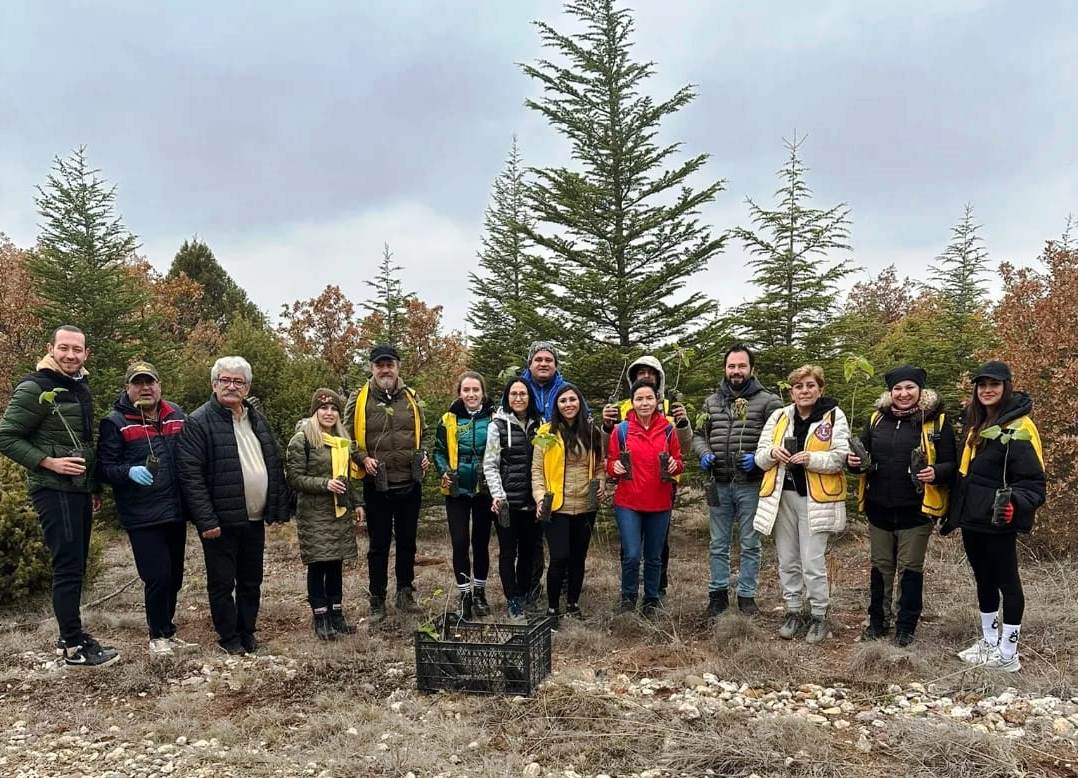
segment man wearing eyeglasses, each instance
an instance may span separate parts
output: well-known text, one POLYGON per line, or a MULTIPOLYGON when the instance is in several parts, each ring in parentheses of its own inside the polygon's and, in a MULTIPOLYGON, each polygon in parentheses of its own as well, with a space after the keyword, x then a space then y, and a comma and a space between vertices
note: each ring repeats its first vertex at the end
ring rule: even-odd
POLYGON ((183 494, 188 511, 199 532, 204 552, 210 609, 220 648, 228 654, 254 653, 258 645, 255 636, 263 569, 265 524, 289 520, 289 498, 279 448, 265 417, 246 400, 251 388, 252 372, 250 364, 240 356, 218 358, 211 370, 212 398, 189 415, 179 442, 179 467, 183 494))

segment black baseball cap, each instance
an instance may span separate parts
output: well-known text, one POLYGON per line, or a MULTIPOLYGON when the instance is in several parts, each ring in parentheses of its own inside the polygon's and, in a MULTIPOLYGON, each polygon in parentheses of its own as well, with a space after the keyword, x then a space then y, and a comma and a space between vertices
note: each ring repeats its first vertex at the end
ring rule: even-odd
POLYGON ((380 360, 391 359, 399 362, 401 359, 399 352, 395 346, 387 344, 377 344, 370 350, 369 361, 373 363, 380 360))
POLYGON ((1008 365, 1001 361, 990 361, 981 366, 972 378, 973 383, 977 383, 981 378, 987 378, 1002 382, 1012 381, 1013 379, 1011 371, 1008 365))

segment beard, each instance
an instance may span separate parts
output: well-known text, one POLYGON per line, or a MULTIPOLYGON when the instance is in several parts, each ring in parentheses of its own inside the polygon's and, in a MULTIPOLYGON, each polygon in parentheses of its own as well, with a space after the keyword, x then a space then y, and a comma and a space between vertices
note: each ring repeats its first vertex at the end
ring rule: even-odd
POLYGON ((748 377, 742 376, 736 376, 734 377, 727 377, 727 382, 733 389, 740 389, 744 387, 748 381, 748 377))
POLYGON ((389 392, 396 388, 397 383, 397 379, 388 377, 376 377, 375 382, 379 389, 388 393, 389 392))

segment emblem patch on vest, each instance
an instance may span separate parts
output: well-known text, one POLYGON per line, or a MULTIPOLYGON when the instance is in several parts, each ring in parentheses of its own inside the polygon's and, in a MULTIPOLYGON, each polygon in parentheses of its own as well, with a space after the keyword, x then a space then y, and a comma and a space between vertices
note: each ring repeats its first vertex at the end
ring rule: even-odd
POLYGON ((831 440, 832 436, 833 428, 831 424, 827 422, 823 422, 815 429, 814 436, 822 442, 827 442, 831 440))

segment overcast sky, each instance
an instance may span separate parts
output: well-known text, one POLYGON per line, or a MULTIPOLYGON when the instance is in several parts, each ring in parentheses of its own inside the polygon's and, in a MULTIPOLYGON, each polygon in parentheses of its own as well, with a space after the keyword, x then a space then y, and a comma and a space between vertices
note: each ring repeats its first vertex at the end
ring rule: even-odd
MULTIPOLYGON (((33 197, 55 157, 85 143, 90 161, 118 188, 118 208, 153 264, 166 269, 181 241, 197 233, 260 306, 275 314, 282 302, 313 296, 331 282, 359 301, 387 240, 404 268, 403 283, 429 302, 445 305, 447 324, 461 327, 468 302, 467 271, 473 268, 492 179, 500 172, 515 131, 527 164, 563 163, 565 143, 522 103, 539 92, 516 65, 541 55, 532 19, 568 26, 559 2, 483 0, 324 2, 145 2, 5 0, 0 7, 0 228, 19 245, 32 246, 38 229, 33 197)), ((1029 264, 1078 208, 1078 9, 1069 1, 1024 3, 965 0, 927 4, 851 1, 765 3, 638 0, 635 57, 658 63, 648 91, 658 98, 687 83, 698 84, 699 98, 664 125, 664 141, 683 140, 686 153, 710 153, 706 178, 725 178, 728 187, 705 214, 718 231, 747 222, 746 196, 769 203, 784 159, 783 136, 808 134, 802 154, 820 207, 846 200, 853 210, 853 259, 872 272, 894 262, 902 273, 919 276, 944 246, 967 201, 972 203, 992 260, 1029 264)), ((701 288, 728 306, 751 294, 743 253, 732 243, 700 280, 701 288)))

